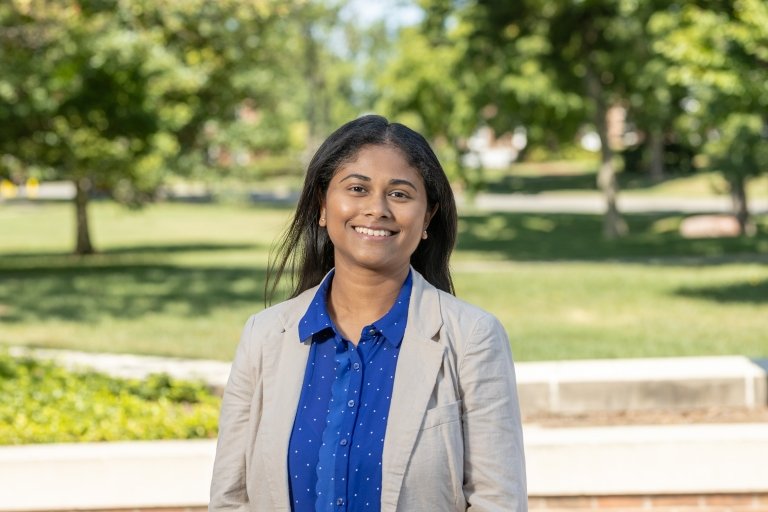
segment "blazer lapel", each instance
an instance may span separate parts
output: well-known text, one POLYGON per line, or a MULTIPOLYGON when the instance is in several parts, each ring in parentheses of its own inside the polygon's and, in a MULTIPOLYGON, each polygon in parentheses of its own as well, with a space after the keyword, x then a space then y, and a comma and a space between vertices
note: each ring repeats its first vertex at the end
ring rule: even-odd
POLYGON ((264 354, 264 412, 269 411, 262 419, 263 432, 265 439, 263 454, 266 465, 270 470, 265 477, 269 480, 269 486, 275 510, 290 510, 290 502, 288 482, 287 456, 291 433, 299 400, 308 357, 311 339, 299 341, 297 322, 306 310, 317 288, 315 288, 305 292, 297 298, 296 303, 282 315, 283 329, 282 338, 271 344, 264 354))
POLYGON ((420 274, 412 269, 414 281, 408 316, 408 322, 398 358, 382 457, 382 485, 381 496, 382 512, 395 512, 406 468, 422 423, 426 408, 442 364, 445 348, 433 340, 442 325, 439 304, 439 295, 436 289, 426 282, 420 274))

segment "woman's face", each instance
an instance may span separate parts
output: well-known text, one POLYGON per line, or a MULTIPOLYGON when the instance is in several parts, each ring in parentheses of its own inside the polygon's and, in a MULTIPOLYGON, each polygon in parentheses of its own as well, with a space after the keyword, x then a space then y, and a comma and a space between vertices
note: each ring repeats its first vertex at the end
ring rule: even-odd
POLYGON ((406 271, 410 263, 410 258, 419 243, 432 215, 428 210, 427 196, 423 180, 419 172, 410 166, 400 150, 387 145, 369 145, 361 148, 355 158, 342 165, 335 173, 329 184, 322 207, 320 225, 326 227, 334 248, 336 270, 346 268, 355 270, 366 269, 388 274, 406 271))

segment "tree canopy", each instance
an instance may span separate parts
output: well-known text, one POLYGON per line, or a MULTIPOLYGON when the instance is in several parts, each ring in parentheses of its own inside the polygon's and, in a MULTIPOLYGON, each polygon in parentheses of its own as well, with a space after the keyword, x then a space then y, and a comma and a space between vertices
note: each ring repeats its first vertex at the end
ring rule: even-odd
POLYGON ((0 78, 0 152, 3 166, 11 172, 35 172, 43 176, 72 181, 75 185, 78 226, 76 252, 83 255, 94 251, 87 224, 87 202, 92 190, 100 190, 125 203, 139 204, 148 199, 171 167, 178 172, 194 173, 198 169, 223 169, 243 162, 260 151, 284 151, 290 144, 291 123, 306 116, 308 88, 301 86, 306 74, 294 64, 308 54, 302 37, 304 26, 322 15, 303 1, 189 0, 154 1, 150 0, 43 0, 36 2, 13 0, 0 4, 0 63, 5 71, 0 78))
POLYGON ((335 126, 371 109, 411 124, 433 141, 453 179, 471 193, 483 186, 483 172, 463 165, 470 138, 481 126, 503 131, 525 129, 529 145, 552 148, 573 140, 586 130, 595 130, 601 140, 601 162, 597 183, 607 202, 604 233, 611 238, 627 232, 616 202, 618 187, 615 151, 623 148, 622 133, 610 133, 611 115, 621 109, 646 151, 645 165, 656 180, 664 177, 664 145, 682 141, 727 175, 743 233, 751 230, 744 183, 768 169, 768 87, 768 4, 760 0, 663 1, 581 0, 418 0, 423 16, 418 22, 394 28, 383 20, 366 26, 343 14, 345 4, 338 0, 35 0, 6 0, 0 7, 0 174, 65 179, 75 183, 78 229, 76 253, 93 252, 87 222, 87 201, 95 190, 135 206, 149 200, 170 171, 193 176, 246 172, 261 155, 303 151, 305 157, 335 126))

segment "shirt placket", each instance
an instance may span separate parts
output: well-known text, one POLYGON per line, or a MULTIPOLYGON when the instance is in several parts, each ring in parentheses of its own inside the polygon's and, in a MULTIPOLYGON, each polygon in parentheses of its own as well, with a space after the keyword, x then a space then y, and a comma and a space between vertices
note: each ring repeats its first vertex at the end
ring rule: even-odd
MULTIPOLYGON (((336 512, 346 511, 349 505, 348 488, 348 476, 353 433, 358 419, 363 378, 363 365, 359 349, 349 342, 347 348, 349 352, 347 362, 346 374, 348 383, 346 399, 347 415, 345 413, 340 437, 336 449, 334 478, 336 495, 336 512)), ((365 340, 361 339, 361 343, 365 340)))

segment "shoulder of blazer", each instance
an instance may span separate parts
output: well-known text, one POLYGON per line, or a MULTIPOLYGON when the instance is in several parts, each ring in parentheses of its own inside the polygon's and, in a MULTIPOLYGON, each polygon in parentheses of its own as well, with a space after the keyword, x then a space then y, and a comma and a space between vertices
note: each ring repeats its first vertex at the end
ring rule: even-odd
POLYGON ((249 323, 254 329, 258 329, 266 334, 272 333, 277 334, 285 332, 292 329, 297 329, 298 322, 307 310, 311 302, 319 287, 319 283, 318 285, 301 293, 296 297, 292 298, 271 306, 251 316, 249 323))
POLYGON ((408 318, 414 318, 424 336, 436 340, 443 337, 442 342, 451 346, 459 354, 463 354, 466 344, 474 335, 503 328, 494 315, 475 305, 466 302, 448 293, 438 289, 426 281, 421 275, 414 271, 414 288, 416 304, 412 311, 413 316, 408 318))
POLYGON ((470 323, 474 324, 476 322, 485 319, 494 319, 495 317, 487 311, 473 304, 468 303, 448 293, 438 290, 440 297, 441 311, 444 317, 451 317, 461 319, 465 324, 470 323))
POLYGON ((418 328, 424 336, 432 339, 443 326, 453 331, 470 332, 478 322, 498 322, 492 314, 475 305, 466 302, 447 292, 438 289, 426 280, 413 268, 414 281, 409 318, 409 325, 412 320, 419 324, 418 328))

